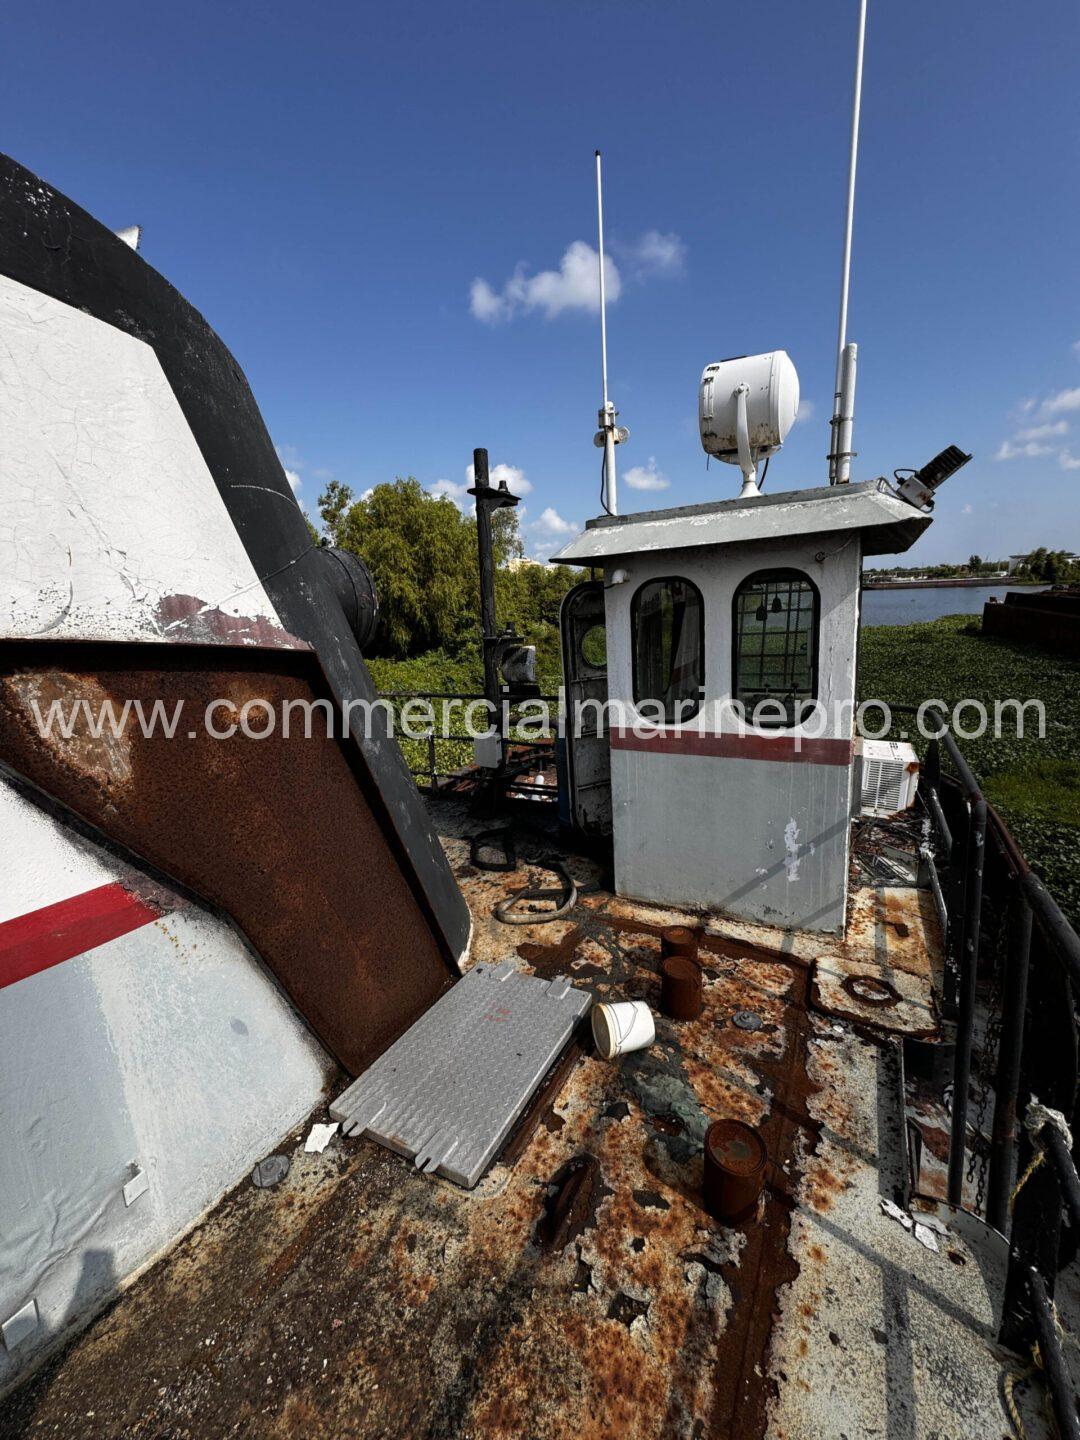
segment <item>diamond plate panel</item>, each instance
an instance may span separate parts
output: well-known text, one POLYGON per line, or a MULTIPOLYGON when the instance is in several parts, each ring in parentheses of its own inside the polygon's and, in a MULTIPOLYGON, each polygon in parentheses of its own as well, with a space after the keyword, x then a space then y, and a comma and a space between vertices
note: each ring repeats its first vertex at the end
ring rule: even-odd
POLYGON ((526 1104, 568 1040, 575 1024, 590 1008, 592 997, 561 976, 547 982, 518 972, 508 960, 497 966, 477 965, 434 1004, 410 1029, 330 1105, 330 1113, 347 1135, 366 1135, 415 1160, 417 1168, 471 1188, 482 1176, 526 1104))

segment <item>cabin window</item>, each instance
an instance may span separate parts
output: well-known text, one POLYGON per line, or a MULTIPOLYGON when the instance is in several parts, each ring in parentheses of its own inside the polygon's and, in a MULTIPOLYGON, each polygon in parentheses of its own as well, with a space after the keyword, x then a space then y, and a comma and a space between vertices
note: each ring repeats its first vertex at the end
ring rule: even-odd
POLYGON ((734 602, 734 655, 733 698, 743 705, 747 718, 752 718, 756 707, 766 700, 759 714, 760 724, 781 727, 797 725, 817 698, 817 642, 819 622, 819 598, 816 586, 804 575, 792 569, 753 573, 737 589, 734 602))
POLYGON ((633 637, 633 691, 635 704, 650 702, 649 718, 658 717, 655 706, 661 706, 664 723, 676 723, 690 719, 699 711, 704 680, 704 608, 701 593, 690 581, 680 578, 665 578, 650 581, 640 587, 633 598, 631 609, 633 637))
POLYGON ((603 621, 590 626, 583 635, 580 642, 580 654, 586 665, 593 669, 605 669, 607 661, 606 652, 606 627, 603 621))

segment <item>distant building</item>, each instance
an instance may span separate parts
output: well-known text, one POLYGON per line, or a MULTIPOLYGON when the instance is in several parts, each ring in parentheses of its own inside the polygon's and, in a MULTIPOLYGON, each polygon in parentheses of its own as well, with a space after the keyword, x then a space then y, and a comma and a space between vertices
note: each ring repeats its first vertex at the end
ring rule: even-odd
POLYGON ((507 563, 506 568, 511 571, 517 571, 528 566, 540 566, 543 562, 527 556, 512 557, 507 563))
MULTIPOLYGON (((1013 575, 1018 567, 1028 562, 1034 552, 1029 552, 1025 554, 1013 555, 1008 556, 1008 562, 1007 575, 1013 575)), ((1069 563, 1074 563, 1080 560, 1080 555, 1069 553, 1065 553, 1063 559, 1069 563)))

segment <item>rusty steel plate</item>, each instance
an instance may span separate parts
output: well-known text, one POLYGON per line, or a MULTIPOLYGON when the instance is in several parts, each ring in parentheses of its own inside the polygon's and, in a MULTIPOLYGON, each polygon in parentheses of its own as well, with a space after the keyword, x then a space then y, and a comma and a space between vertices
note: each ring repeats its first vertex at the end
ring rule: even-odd
POLYGON ((939 1027, 930 978, 890 967, 877 965, 862 955, 852 958, 835 955, 820 955, 814 962, 811 996, 814 1007, 823 1013, 913 1038, 932 1039, 938 1035, 939 1027))
POLYGON ((573 988, 564 976, 545 981, 521 973, 508 960, 497 966, 476 965, 330 1106, 331 1117, 341 1121, 345 1135, 366 1135, 415 1161, 417 1169, 439 1174, 469 1189, 478 1182, 591 1002, 590 994, 573 988))
POLYGON ((226 738, 215 738, 199 718, 215 703, 219 732, 250 702, 280 717, 290 702, 319 700, 326 695, 316 657, 308 653, 213 645, 12 643, 0 646, 0 763, 117 846, 136 867, 148 867, 234 922, 322 1042, 351 1075, 359 1074, 454 982, 450 963, 408 863, 386 821, 383 798, 374 788, 355 743, 332 736, 319 724, 253 740, 237 729, 226 738), (158 702, 169 716, 182 704, 183 721, 170 739, 160 724, 148 735, 129 712, 116 732, 95 733, 90 721, 107 701, 121 714, 125 701, 139 702, 147 715, 158 702), (71 734, 42 738, 34 720, 55 702, 79 715, 71 734))

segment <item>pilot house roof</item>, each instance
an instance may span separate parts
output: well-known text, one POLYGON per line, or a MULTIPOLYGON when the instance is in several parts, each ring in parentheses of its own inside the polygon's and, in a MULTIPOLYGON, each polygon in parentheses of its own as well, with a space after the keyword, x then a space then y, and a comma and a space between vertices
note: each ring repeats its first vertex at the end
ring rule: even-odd
POLYGON ((862 483, 799 490, 619 516, 603 516, 587 521, 586 530, 551 558, 552 562, 594 566, 621 556, 639 553, 786 539, 806 535, 861 531, 864 555, 893 554, 908 550, 932 519, 895 495, 883 478, 862 483))

